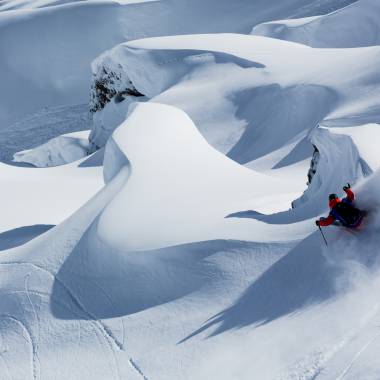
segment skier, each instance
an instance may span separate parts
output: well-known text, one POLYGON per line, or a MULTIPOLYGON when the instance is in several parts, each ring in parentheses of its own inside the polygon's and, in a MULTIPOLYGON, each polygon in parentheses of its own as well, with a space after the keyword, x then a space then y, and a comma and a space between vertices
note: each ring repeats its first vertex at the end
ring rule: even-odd
POLYGON ((355 228, 359 227, 363 219, 367 212, 357 209, 354 205, 354 194, 349 183, 343 187, 343 189, 347 195, 345 198, 341 199, 335 194, 329 194, 329 202, 330 212, 327 218, 322 217, 314 223, 319 227, 324 227, 328 226, 332 224, 342 226, 349 228, 355 228))

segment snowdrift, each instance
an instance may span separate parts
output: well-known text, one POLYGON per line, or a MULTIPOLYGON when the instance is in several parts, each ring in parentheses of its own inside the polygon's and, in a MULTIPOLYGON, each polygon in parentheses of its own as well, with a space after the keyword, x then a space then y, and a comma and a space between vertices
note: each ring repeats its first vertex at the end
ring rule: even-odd
MULTIPOLYGON (((291 379, 304 376, 336 378, 347 370, 347 355, 367 343, 379 310, 376 301, 379 288, 377 281, 378 213, 379 171, 356 190, 360 207, 371 205, 370 227, 355 235, 332 229, 326 231, 330 248, 325 249, 318 232, 307 236, 314 228, 312 221, 280 227, 251 220, 226 220, 222 214, 248 203, 266 210, 284 189, 285 184, 240 166, 209 146, 186 115, 175 107, 153 103, 136 105, 125 123, 117 129, 106 147, 104 175, 107 184, 95 197, 63 223, 25 245, 2 253, 0 259, 2 298, 0 324, 3 341, 12 349, 3 354, 2 371, 12 367, 12 374, 23 377, 44 375, 57 378, 105 378, 187 378, 250 379, 257 374, 263 379, 291 379), (200 215, 207 203, 209 212, 200 215), (20 354, 26 358, 20 364, 20 354), (159 342, 159 349, 151 342, 159 342), (304 237, 299 244, 294 240, 304 237)), ((349 372, 360 378, 369 362, 376 369, 376 345, 368 346, 364 356, 350 365, 349 372)))
POLYGON ((341 188, 342 184, 348 181, 352 183, 358 182, 363 178, 368 176, 379 169, 379 162, 377 156, 376 136, 380 133, 380 129, 378 124, 369 124, 353 127, 337 128, 320 127, 313 131, 309 137, 310 142, 319 150, 320 157, 316 168, 316 172, 311 181, 307 189, 301 198, 293 202, 293 207, 298 207, 302 206, 302 211, 298 210, 303 216, 308 207, 315 214, 327 198, 328 194, 341 188))
POLYGON ((46 168, 17 167, 0 163, 0 176, 2 203, 2 209, 7 218, 2 218, 0 222, 0 232, 10 231, 17 228, 39 225, 54 225, 60 223, 71 215, 103 187, 102 172, 102 166, 86 165, 87 158, 75 162, 62 166, 46 168))
MULTIPOLYGON (((122 44, 101 56, 93 66, 96 73, 104 69, 108 73, 118 66, 123 68, 124 76, 121 80, 127 89, 131 82, 134 88, 152 101, 174 105, 188 113, 209 143, 239 163, 245 164, 285 147, 300 142, 310 130, 327 120, 331 123, 352 126, 354 117, 356 123, 378 120, 379 110, 376 92, 380 79, 377 68, 379 57, 379 47, 348 49, 312 49, 303 45, 262 37, 231 34, 208 35, 163 37, 134 41, 122 44), (272 54, 273 49, 281 56, 281 61, 272 54), (348 61, 353 62, 349 67, 344 63, 348 61)), ((130 97, 120 103, 110 101, 101 112, 95 113, 94 124, 90 139, 92 146, 102 146, 127 112, 130 103, 146 101, 146 99, 130 97)))
POLYGON ((286 17, 300 5, 317 3, 315 0, 288 0, 274 5, 261 0, 232 2, 225 0, 192 1, 191 7, 186 0, 166 1, 79 1, 17 1, 2 2, 0 6, 0 80, 2 84, 2 91, 0 95, 0 129, 21 118, 46 106, 57 106, 87 103, 91 77, 90 64, 101 53, 124 41, 152 36, 212 32, 240 32, 247 33, 255 24, 275 18, 286 17))
POLYGON ((51 141, 17 156, 20 160, 51 168, 31 168, 0 165, 2 212, 0 223, 0 379, 103 379, 332 380, 378 379, 380 262, 380 162, 377 145, 379 130, 379 46, 369 46, 377 42, 376 2, 363 0, 327 16, 314 16, 351 4, 351 0, 221 1, 123 1, 7 0, 0 3, 0 78, 6 91, 0 97, 0 143, 16 140, 4 155, 51 141), (352 182, 358 207, 370 212, 358 232, 332 226, 325 229, 327 247, 313 221, 327 210, 327 193, 338 192, 347 181, 352 182), (78 135, 61 136, 63 132, 89 128, 82 106, 48 108, 5 129, 3 125, 43 106, 84 102, 90 89, 90 63, 94 57, 90 105, 94 124, 88 146, 78 135), (349 40, 335 28, 345 19, 351 28, 349 40), (260 22, 253 32, 272 36, 242 35, 260 22), (23 148, 18 137, 22 132, 29 145, 23 148), (272 20, 298 16, 305 18, 266 23, 272 20), (89 150, 97 152, 71 163, 89 150))
POLYGON ((253 29, 251 34, 281 39, 301 43, 310 46, 320 48, 348 48, 364 46, 380 45, 380 28, 378 20, 378 15, 380 11, 380 3, 376 0, 360 0, 348 6, 326 15, 297 19, 273 21, 257 25, 253 29))
POLYGON ((33 149, 23 151, 15 153, 13 161, 15 162, 28 163, 36 167, 47 167, 63 165, 76 161, 87 156, 89 149, 88 136, 88 132, 80 133, 77 132, 56 137, 50 140, 46 143, 33 149))
MULTIPOLYGON (((130 162, 131 175, 127 184, 107 207, 99 218, 98 231, 101 240, 110 246, 126 249, 149 249, 204 240, 225 238, 255 241, 254 232, 256 221, 225 219, 225 216, 245 205, 250 205, 258 211, 270 212, 279 207, 286 208, 294 192, 291 185, 254 172, 239 165, 210 147, 184 112, 173 107, 154 103, 140 103, 134 109, 125 122, 115 132, 106 150, 104 176, 112 179, 116 170, 109 162, 118 164, 130 162), (257 197, 268 189, 272 190, 266 198, 257 197), (111 161, 107 156, 115 145, 119 148, 113 151, 111 161), (207 208, 207 214, 199 214, 207 208), (189 229, 183 226, 194 226, 189 229), (167 207, 169 201, 171 206, 167 207)), ((289 235, 286 227, 281 233, 283 226, 278 228, 277 239, 282 240, 289 235)), ((260 239, 265 239, 265 234, 261 228, 260 239)))

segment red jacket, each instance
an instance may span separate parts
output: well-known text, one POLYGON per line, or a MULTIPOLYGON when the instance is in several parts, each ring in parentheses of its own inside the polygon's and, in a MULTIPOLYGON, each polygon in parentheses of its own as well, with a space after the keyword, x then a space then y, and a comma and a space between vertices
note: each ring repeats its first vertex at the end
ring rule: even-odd
MULTIPOLYGON (((327 226, 331 225, 335 220, 335 217, 330 213, 328 217, 323 219, 320 219, 319 224, 319 225, 324 227, 327 226)), ((355 197, 353 191, 349 188, 345 190, 345 191, 347 195, 346 198, 350 201, 352 202, 353 201, 355 197)), ((337 198, 330 201, 329 202, 329 206, 331 210, 336 204, 341 202, 342 200, 339 198, 337 198)))

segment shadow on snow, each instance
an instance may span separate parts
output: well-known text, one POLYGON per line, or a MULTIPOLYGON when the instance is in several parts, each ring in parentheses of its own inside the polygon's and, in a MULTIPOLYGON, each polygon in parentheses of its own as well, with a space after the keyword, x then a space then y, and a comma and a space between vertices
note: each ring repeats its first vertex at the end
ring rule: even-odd
POLYGON ((201 327, 178 343, 181 343, 205 331, 215 327, 209 337, 215 336, 229 330, 250 326, 258 326, 298 311, 307 306, 327 300, 335 295, 335 279, 339 269, 329 265, 322 253, 320 238, 316 232, 304 240, 286 255, 274 264, 246 289, 240 298, 231 306, 211 318, 201 327))

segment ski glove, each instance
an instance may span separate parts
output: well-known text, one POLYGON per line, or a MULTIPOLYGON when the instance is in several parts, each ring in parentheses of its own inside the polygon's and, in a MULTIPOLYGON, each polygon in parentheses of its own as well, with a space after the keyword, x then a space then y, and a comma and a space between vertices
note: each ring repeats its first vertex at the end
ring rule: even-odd
POLYGON ((320 221, 318 220, 316 220, 315 223, 319 228, 320 225, 320 221))
POLYGON ((344 191, 346 191, 351 188, 350 184, 348 182, 347 185, 346 184, 343 188, 344 191))

